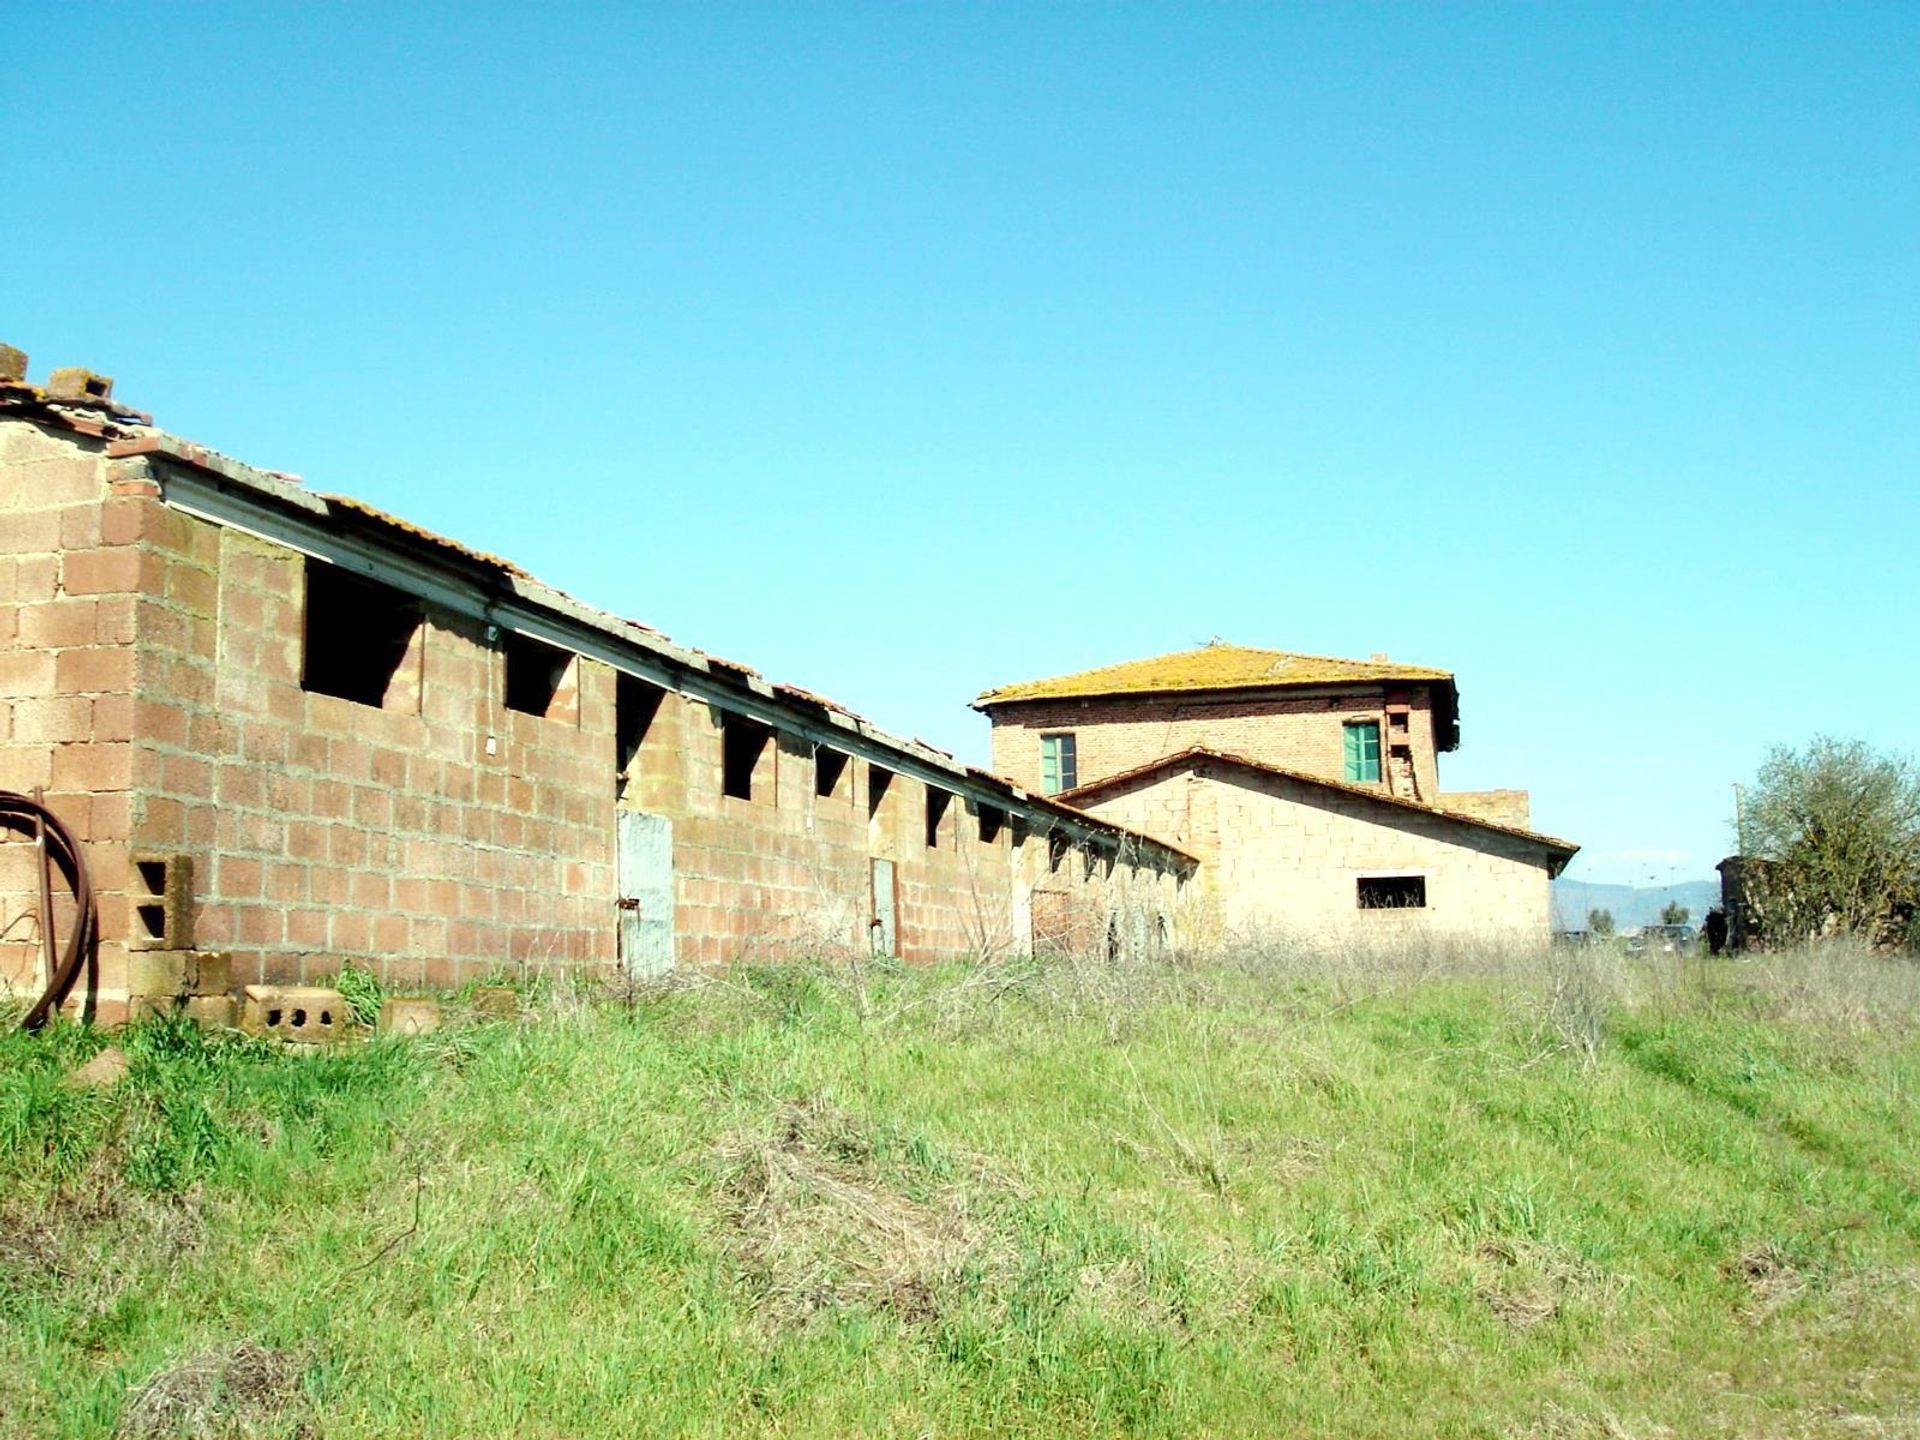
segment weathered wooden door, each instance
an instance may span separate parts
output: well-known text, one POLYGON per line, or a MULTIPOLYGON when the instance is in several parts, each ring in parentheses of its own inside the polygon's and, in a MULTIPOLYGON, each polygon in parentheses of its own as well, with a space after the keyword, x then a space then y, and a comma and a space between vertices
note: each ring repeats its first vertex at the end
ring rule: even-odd
POLYGON ((644 979, 661 977, 674 968, 674 898, 671 821, 668 817, 627 810, 617 811, 617 879, 619 918, 619 952, 622 965, 630 976, 644 979))
POLYGON ((897 955, 897 912, 894 861, 875 857, 871 862, 871 896, 872 918, 870 925, 872 953, 875 957, 890 958, 897 955))

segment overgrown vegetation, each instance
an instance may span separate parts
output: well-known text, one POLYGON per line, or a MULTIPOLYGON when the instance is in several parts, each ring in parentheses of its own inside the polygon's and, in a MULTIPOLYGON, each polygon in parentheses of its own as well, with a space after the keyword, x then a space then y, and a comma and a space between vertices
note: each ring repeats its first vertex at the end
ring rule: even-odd
POLYGON ((1920 770, 1909 757, 1876 751, 1863 742, 1822 736, 1798 750, 1778 746, 1769 752, 1748 793, 1741 821, 1741 851, 1767 862, 1768 923, 1775 942, 1803 941, 1824 931, 1838 931, 1892 946, 1920 948, 1920 770))
POLYGON ((1195 967, 1019 962, 933 972, 772 966, 605 1003, 563 984, 536 987, 519 1022, 461 1019, 431 1036, 296 1058, 248 1040, 153 1024, 117 1037, 131 1064, 117 1088, 76 1088, 67 1077, 108 1039, 75 1029, 0 1039, 0 1412, 21 1435, 1093 1435, 1858 1436, 1920 1433, 1919 971, 1860 951, 1638 965, 1608 950, 1335 952, 1264 944, 1195 967))

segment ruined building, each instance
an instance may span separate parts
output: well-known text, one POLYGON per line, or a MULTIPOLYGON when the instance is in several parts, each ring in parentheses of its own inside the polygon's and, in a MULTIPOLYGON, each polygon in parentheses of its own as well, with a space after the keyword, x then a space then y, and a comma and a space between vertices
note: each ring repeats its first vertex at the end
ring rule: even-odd
MULTIPOLYGON (((993 719, 994 772, 888 733, 826 700, 569 598, 506 561, 175 437, 112 399, 110 380, 75 369, 29 384, 21 354, 0 346, 0 790, 40 798, 85 853, 98 905, 93 972, 70 1002, 109 1022, 196 996, 215 1016, 230 988, 318 979, 356 962, 397 988, 446 987, 511 970, 563 966, 654 976, 673 968, 818 952, 926 959, 1058 947, 1112 955, 1201 942, 1226 930, 1401 925, 1546 934, 1546 882, 1574 848, 1528 830, 1523 793, 1441 794, 1435 759, 1458 741, 1454 682, 1444 672, 1220 647, 990 692, 976 703, 993 719)), ((47 915, 33 845, 0 833, 0 990, 36 993, 51 967, 40 940, 47 915)))
POLYGON ((1438 756, 1459 744, 1458 695, 1452 674, 1375 657, 1361 662, 1216 643, 1198 649, 990 690, 973 703, 992 720, 994 770, 1016 782, 1188 850, 1201 860, 1195 906, 1224 933, 1303 931, 1324 935, 1441 932, 1545 937, 1549 924, 1549 885, 1578 847, 1530 829, 1526 791, 1444 792, 1439 788, 1438 756))
MULTIPOLYGON (((1186 851, 887 733, 828 701, 576 601, 504 561, 174 437, 111 399, 111 382, 84 371, 56 372, 44 388, 26 383, 24 356, 0 349, 0 790, 40 795, 85 849, 99 905, 98 970, 74 1001, 109 1022, 179 995, 331 975, 346 960, 370 966, 393 987, 448 986, 522 966, 617 966, 639 974, 799 952, 877 953, 913 961, 1058 943, 1120 949, 1176 943, 1195 862, 1186 851)), ((45 978, 33 845, 0 839, 0 985, 33 993, 45 978)))

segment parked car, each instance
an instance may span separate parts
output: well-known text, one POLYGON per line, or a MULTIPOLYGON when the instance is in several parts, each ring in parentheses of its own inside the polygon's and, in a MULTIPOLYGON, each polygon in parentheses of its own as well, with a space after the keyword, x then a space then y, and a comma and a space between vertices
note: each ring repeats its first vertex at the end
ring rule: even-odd
POLYGON ((1628 943, 1629 951, 1639 953, 1683 953, 1697 948, 1699 941, 1698 931, 1690 924, 1656 924, 1643 927, 1628 943))

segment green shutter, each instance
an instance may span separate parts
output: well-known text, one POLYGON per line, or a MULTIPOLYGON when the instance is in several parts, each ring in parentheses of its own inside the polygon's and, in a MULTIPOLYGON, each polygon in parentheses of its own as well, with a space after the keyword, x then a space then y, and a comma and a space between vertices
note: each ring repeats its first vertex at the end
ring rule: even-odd
POLYGON ((1380 756, 1380 730, 1377 722, 1354 722, 1344 726, 1344 751, 1346 780, 1357 783, 1375 783, 1381 779, 1380 756))
POLYGON ((1075 749, 1075 737, 1071 734, 1042 736, 1042 792, 1050 795, 1077 788, 1077 769, 1075 749))

